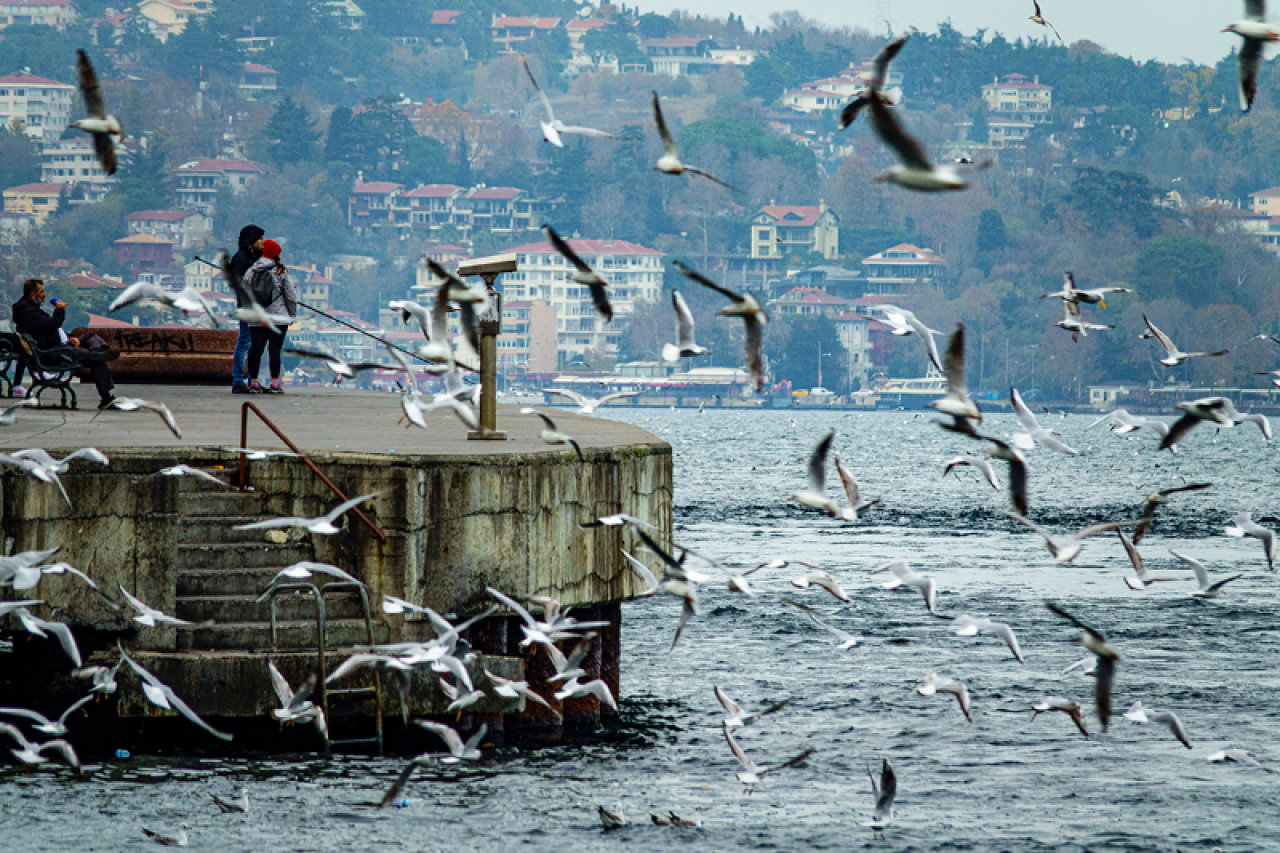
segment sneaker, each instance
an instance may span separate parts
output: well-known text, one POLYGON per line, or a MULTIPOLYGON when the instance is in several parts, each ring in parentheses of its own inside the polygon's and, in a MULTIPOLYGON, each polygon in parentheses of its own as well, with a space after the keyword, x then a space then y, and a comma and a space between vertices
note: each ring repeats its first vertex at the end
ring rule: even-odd
POLYGON ((232 388, 232 394, 249 394, 250 390, 248 385, 244 383, 235 383, 232 388))
POLYGON ((117 399, 113 394, 99 401, 97 408, 100 410, 104 410, 112 406, 112 405, 117 399))
POLYGON ((273 382, 272 384, 263 390, 263 393, 270 394, 284 394, 283 388, 281 386, 278 382, 273 382))
POLYGON ((249 384, 247 393, 252 394, 259 394, 263 392, 263 390, 258 382, 255 380, 249 384))

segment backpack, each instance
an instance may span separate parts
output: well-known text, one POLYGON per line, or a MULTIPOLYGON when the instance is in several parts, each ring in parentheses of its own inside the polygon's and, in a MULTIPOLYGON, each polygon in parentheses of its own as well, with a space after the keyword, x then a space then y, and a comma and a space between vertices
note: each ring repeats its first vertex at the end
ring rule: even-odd
POLYGON ((271 268, 257 270, 249 284, 249 290, 254 300, 263 307, 269 306, 274 301, 277 289, 271 268))

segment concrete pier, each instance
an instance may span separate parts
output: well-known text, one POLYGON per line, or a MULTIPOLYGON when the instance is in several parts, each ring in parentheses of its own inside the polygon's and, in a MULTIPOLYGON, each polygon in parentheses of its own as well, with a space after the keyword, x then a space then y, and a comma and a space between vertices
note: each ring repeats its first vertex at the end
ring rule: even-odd
MULTIPOLYGON (((375 642, 423 641, 434 635, 426 619, 383 614, 382 595, 391 595, 463 618, 491 605, 485 586, 493 586, 520 600, 539 595, 557 598, 580 619, 606 619, 587 668, 617 689, 621 603, 642 589, 618 551, 634 544, 630 533, 613 528, 580 530, 580 522, 623 511, 670 531, 672 490, 671 447, 642 430, 622 423, 555 412, 557 426, 580 441, 585 458, 540 442, 541 422, 500 404, 497 423, 509 440, 475 442, 452 413, 430 413, 428 430, 399 426, 398 395, 336 389, 291 389, 283 396, 231 396, 228 389, 152 386, 117 389, 117 393, 162 402, 172 409, 184 435, 179 441, 151 412, 20 410, 13 426, 0 429, 0 450, 42 447, 56 457, 85 446, 97 447, 111 459, 106 467, 78 459, 61 478, 71 500, 69 508, 56 488, 6 466, 0 474, 0 525, 6 553, 62 546, 57 558, 85 571, 115 600, 121 586, 156 608, 198 624, 192 627, 143 627, 72 577, 47 577, 21 597, 42 599, 57 610, 36 615, 70 623, 88 663, 116 659, 116 639, 212 723, 236 733, 240 744, 298 745, 299 732, 281 741, 268 711, 275 705, 265 662, 269 656, 295 685, 317 668, 316 608, 310 596, 282 595, 277 602, 277 644, 272 646, 269 605, 255 601, 279 569, 303 559, 336 564, 367 584, 375 642), (158 476, 160 469, 183 462, 237 483, 240 455, 220 449, 240 445, 241 403, 251 400, 347 497, 378 493, 362 507, 373 526, 348 513, 337 536, 236 531, 234 525, 275 515, 320 516, 341 500, 301 459, 276 456, 248 463, 248 491, 225 489, 193 479, 158 476)), ((56 645, 17 629, 11 655, 0 654, 0 686, 7 680, 20 692, 43 689, 37 704, 52 712, 62 699, 88 689, 66 677, 71 663, 56 645)), ((510 616, 494 616, 473 628, 468 638, 479 655, 473 674, 480 687, 483 668, 514 678, 542 674, 546 655, 518 646, 521 634, 510 616)), ((440 714, 447 703, 434 676, 425 668, 398 682, 380 684, 392 739, 403 707, 413 714, 440 714)), ((329 672, 370 634, 358 596, 330 596, 325 637, 329 672)), ((110 708, 92 710, 102 724, 118 717, 140 738, 176 725, 176 720, 148 728, 148 721, 167 713, 147 702, 130 673, 110 708)), ((488 701, 470 710, 494 728, 544 727, 550 719, 488 701)), ((331 697, 334 738, 368 726, 370 700, 331 697)), ((285 451, 284 443, 251 412, 247 421, 248 447, 285 451)), ((564 709, 567 722, 597 719, 595 700, 580 700, 564 709)), ((369 670, 338 687, 375 684, 369 670)))

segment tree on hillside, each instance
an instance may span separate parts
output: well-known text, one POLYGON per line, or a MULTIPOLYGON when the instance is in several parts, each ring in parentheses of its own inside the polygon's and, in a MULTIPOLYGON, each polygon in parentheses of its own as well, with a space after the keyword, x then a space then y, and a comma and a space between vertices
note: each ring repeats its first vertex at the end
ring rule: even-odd
POLYGON ((320 134, 315 128, 315 122, 311 120, 305 107, 286 95, 278 104, 275 111, 262 132, 262 137, 266 144, 268 161, 278 166, 282 166, 311 160, 315 157, 320 134))
POLYGON ((41 174, 41 159, 38 147, 34 139, 20 129, 0 125, 0 189, 39 181, 41 174))
POLYGON ((793 317, 775 317, 769 324, 764 343, 764 352, 768 360, 770 383, 788 379, 796 388, 809 388, 818 386, 821 372, 823 386, 833 390, 843 390, 846 383, 846 352, 840 343, 834 322, 824 315, 808 315, 793 317))
POLYGON ((1190 235, 1176 234, 1153 241, 1144 247, 1133 263, 1131 281, 1145 299, 1177 298, 1193 305, 1203 305, 1231 301, 1231 282, 1224 276, 1226 252, 1215 244, 1190 235))

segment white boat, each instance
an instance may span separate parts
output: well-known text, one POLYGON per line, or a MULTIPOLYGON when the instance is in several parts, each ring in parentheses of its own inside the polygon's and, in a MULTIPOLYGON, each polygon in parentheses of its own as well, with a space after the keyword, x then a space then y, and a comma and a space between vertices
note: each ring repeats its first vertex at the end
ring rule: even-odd
POLYGON ((876 407, 882 409, 896 409, 921 410, 926 408, 927 404, 944 396, 946 389, 946 378, 930 364, 926 377, 919 378, 886 379, 874 388, 878 397, 876 407))

